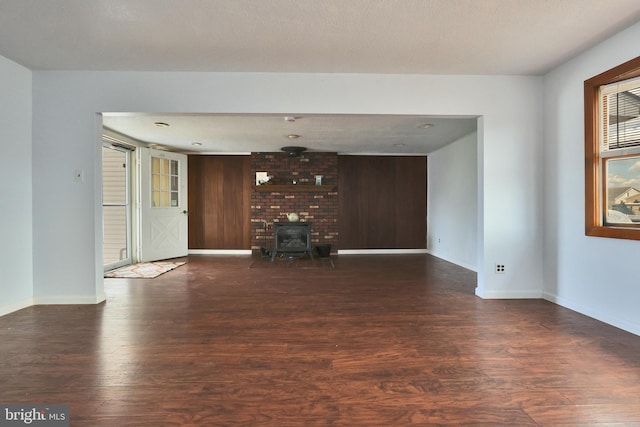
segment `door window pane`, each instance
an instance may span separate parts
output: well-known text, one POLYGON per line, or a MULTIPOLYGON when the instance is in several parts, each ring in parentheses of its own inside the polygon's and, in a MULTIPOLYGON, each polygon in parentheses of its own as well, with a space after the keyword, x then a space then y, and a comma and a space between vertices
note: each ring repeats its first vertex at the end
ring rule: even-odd
POLYGON ((152 207, 159 207, 161 206, 160 201, 160 192, 158 191, 153 191, 152 194, 152 207))
POLYGON ((176 160, 171 160, 152 157, 152 207, 179 207, 179 162, 176 160))
POLYGON ((161 181, 160 190, 163 191, 170 191, 170 176, 166 175, 162 175, 164 176, 161 176, 161 181))
POLYGON ((162 207, 166 207, 170 206, 170 201, 169 192, 160 192, 160 206, 162 207))

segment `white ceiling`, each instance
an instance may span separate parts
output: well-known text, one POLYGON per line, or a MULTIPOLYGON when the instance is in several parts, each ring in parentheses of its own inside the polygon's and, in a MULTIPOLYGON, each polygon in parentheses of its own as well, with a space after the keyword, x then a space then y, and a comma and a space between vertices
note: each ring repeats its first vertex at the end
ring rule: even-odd
POLYGON ((338 152, 344 154, 427 154, 475 130, 477 119, 473 118, 394 115, 272 115, 259 114, 245 115, 177 114, 173 115, 143 114, 106 114, 102 115, 104 126, 147 143, 158 144, 162 147, 171 147, 182 152, 220 154, 280 151, 283 146, 304 146, 310 151, 338 152), (170 127, 157 127, 154 122, 168 123, 170 127), (292 140, 288 135, 300 135, 292 140), (432 125, 426 129, 423 125, 432 125), (194 146, 195 142, 203 145, 194 146))
MULTIPOLYGON (((0 54, 33 70, 106 70, 355 73, 541 75, 573 56, 640 19, 640 0, 208 0, 0 0, 0 54)), ((457 134, 468 130, 469 120, 439 123, 431 129, 416 131, 415 124, 437 118, 410 117, 314 116, 298 120, 292 124, 303 137, 293 144, 325 151, 352 152, 422 152, 452 137, 444 131, 448 126, 456 129, 457 134), (405 147, 388 148, 401 134, 405 147)), ((148 142, 189 145, 195 141, 206 143, 198 151, 255 151, 292 144, 278 140, 288 130, 279 116, 170 116, 172 126, 162 130, 147 126, 155 117, 129 115, 105 117, 108 126, 148 142), (262 136, 257 147, 249 142, 262 136)))
POLYGON ((0 0, 0 54, 34 70, 90 70, 308 72, 539 75, 599 41, 640 19, 640 1, 634 0, 174 0, 0 0))

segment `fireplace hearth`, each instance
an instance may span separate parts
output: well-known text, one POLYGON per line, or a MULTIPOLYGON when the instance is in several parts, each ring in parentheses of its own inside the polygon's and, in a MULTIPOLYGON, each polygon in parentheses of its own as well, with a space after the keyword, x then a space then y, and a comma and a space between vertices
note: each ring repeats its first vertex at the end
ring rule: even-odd
POLYGON ((271 260, 275 260, 276 256, 287 254, 291 256, 309 254, 310 258, 313 259, 311 240, 311 223, 307 222, 274 222, 274 239, 271 260))

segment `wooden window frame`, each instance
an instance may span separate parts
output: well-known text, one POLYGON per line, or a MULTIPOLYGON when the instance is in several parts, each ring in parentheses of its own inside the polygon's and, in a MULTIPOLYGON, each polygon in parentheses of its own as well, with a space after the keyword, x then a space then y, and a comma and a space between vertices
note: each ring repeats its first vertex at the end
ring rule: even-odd
POLYGON ((584 120, 585 146, 585 235, 590 236, 636 240, 640 240, 640 228, 634 227, 626 227, 619 224, 613 225, 604 225, 603 220, 603 205, 601 188, 604 184, 605 177, 602 169, 601 162, 599 140, 599 95, 600 87, 606 85, 633 78, 640 77, 640 56, 584 81, 584 108, 585 116, 584 120))

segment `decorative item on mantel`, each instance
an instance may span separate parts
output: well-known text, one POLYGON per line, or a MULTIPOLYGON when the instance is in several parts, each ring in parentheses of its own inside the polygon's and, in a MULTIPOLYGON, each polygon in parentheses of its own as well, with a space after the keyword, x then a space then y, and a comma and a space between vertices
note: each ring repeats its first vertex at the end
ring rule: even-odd
POLYGON ((297 213, 287 213, 286 215, 289 221, 292 222, 297 222, 299 221, 299 217, 297 213))
POLYGON ((274 176, 268 175, 268 172, 256 172, 256 185, 263 185, 270 184, 274 176))

